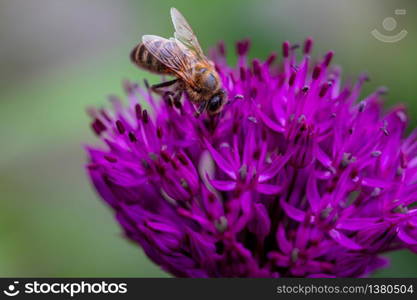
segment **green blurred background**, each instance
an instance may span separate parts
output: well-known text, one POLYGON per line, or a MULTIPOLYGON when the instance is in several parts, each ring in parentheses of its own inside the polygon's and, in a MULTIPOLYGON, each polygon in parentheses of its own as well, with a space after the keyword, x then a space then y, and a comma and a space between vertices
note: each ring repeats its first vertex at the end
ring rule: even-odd
MULTIPOLYGON (((299 42, 312 35, 315 40, 314 56, 322 55, 328 48, 336 51, 334 62, 342 66, 345 80, 353 79, 366 70, 372 79, 365 87, 364 95, 382 84, 389 87, 386 107, 402 102, 409 107, 411 128, 416 125, 417 107, 416 61, 417 45, 417 1, 306 0, 232 1, 112 1, 0 0, 0 276, 128 276, 164 277, 169 276, 148 260, 138 247, 123 239, 110 210, 101 202, 90 185, 84 170, 86 159, 82 144, 98 142, 90 131, 88 119, 84 109, 88 106, 105 105, 107 94, 122 94, 121 83, 122 79, 141 80, 149 75, 136 69, 128 59, 129 52, 143 34, 171 35, 173 30, 169 16, 169 8, 174 5, 185 15, 198 34, 202 46, 206 49, 222 38, 230 48, 235 41, 247 37, 253 40, 251 55, 264 59, 270 51, 280 51, 281 41, 299 42), (375 28, 384 34, 393 35, 405 28, 409 35, 399 42, 390 44, 378 41, 369 33, 375 28), (387 33, 381 22, 390 15, 398 21, 396 29, 387 33), (406 9, 406 16, 394 16, 396 8, 406 9)), ((417 276, 417 256, 404 251, 391 254, 393 265, 374 276, 417 276)))

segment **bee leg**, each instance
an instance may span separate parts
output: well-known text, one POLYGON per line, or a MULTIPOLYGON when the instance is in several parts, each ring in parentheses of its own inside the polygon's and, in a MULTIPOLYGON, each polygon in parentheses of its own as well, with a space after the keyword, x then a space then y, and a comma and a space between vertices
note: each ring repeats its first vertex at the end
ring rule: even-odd
POLYGON ((196 110, 195 116, 198 117, 203 113, 207 106, 208 102, 209 101, 203 101, 199 106, 197 112, 196 110))
POLYGON ((181 90, 177 90, 172 96, 173 103, 176 108, 181 109, 182 107, 181 100, 180 102, 183 91, 181 90))
POLYGON ((151 90, 156 93, 159 94, 163 94, 164 92, 160 89, 168 87, 174 84, 178 81, 178 79, 174 79, 174 80, 167 81, 157 84, 151 86, 151 90))
POLYGON ((175 101, 180 101, 183 91, 181 90, 177 90, 174 95, 174 97, 173 95, 175 101))

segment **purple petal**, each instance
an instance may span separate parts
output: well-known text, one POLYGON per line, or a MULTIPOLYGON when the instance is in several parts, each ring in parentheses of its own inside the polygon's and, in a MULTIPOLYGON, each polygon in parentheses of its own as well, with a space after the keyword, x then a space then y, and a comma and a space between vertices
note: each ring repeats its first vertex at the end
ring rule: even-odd
POLYGON ((370 227, 384 226, 385 224, 384 222, 380 222, 381 218, 346 218, 348 219, 339 220, 336 227, 337 229, 354 230, 361 230, 366 229, 370 227))
POLYGON ((205 140, 205 142, 206 146, 210 153, 213 159, 216 163, 218 167, 222 170, 233 179, 235 179, 237 178, 232 166, 220 155, 220 153, 215 150, 207 140, 205 140))
POLYGON ((223 191, 230 191, 235 189, 237 184, 236 183, 235 181, 229 181, 213 180, 209 180, 210 184, 215 188, 218 190, 223 191))
POLYGON ((284 155, 286 156, 281 156, 276 158, 272 163, 271 165, 261 172, 258 178, 258 182, 261 183, 267 181, 272 178, 279 172, 289 159, 290 155, 284 155))
POLYGON ((269 195, 273 195, 278 194, 282 191, 283 188, 281 186, 277 185, 261 183, 257 185, 257 191, 263 194, 269 195))
POLYGON ((398 233, 397 233, 399 238, 404 242, 409 245, 417 245, 417 236, 414 236, 410 234, 405 230, 404 226, 400 226, 399 230, 398 228, 398 233))
POLYGON ((301 222, 304 220, 306 215, 305 212, 289 204, 283 200, 281 198, 280 203, 281 205, 286 214, 292 219, 296 221, 301 222))
POLYGON ((347 237, 339 231, 334 229, 333 229, 329 231, 329 235, 338 243, 342 246, 352 250, 360 250, 363 248, 351 239, 347 237))

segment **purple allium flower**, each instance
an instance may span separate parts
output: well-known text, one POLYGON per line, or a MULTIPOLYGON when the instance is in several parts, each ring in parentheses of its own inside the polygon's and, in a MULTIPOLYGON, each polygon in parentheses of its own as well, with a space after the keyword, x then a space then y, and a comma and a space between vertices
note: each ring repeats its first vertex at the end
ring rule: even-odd
POLYGON ((367 77, 362 75, 355 84, 341 84, 340 69, 329 67, 334 52, 329 52, 321 60, 311 61, 312 39, 306 39, 301 62, 296 62, 296 49, 287 42, 283 43, 283 59, 277 64, 273 54, 266 61, 254 60, 248 63, 249 41, 237 43, 238 63, 233 68, 226 64, 224 44, 211 52, 229 100, 221 114, 211 117, 206 115, 196 116, 195 109, 187 99, 173 103, 169 96, 161 98, 151 93, 147 85, 143 88, 131 83, 124 84, 130 105, 125 106, 113 96, 113 112, 91 109, 93 131, 106 143, 105 149, 88 148, 89 159, 88 172, 99 194, 113 209, 127 237, 139 244, 150 258, 168 272, 179 277, 362 277, 387 264, 380 254, 399 249, 409 249, 417 253, 417 131, 404 138, 407 116, 402 106, 382 113, 381 94, 385 91, 381 88, 358 103, 361 88, 367 77))

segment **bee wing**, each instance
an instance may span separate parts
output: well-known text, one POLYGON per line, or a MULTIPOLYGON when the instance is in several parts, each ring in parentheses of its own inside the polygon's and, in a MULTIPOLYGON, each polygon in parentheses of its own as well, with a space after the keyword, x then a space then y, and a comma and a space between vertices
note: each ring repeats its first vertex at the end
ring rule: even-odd
POLYGON ((172 20, 175 30, 174 37, 197 55, 200 60, 207 60, 203 52, 195 34, 194 33, 191 27, 180 12, 176 8, 171 8, 171 16, 172 20))
POLYGON ((142 41, 147 50, 154 56, 163 64, 175 73, 184 80, 191 84, 193 84, 191 77, 192 64, 193 60, 193 56, 187 48, 183 45, 173 38, 167 39, 158 36, 152 35, 145 35, 142 37, 142 41))

